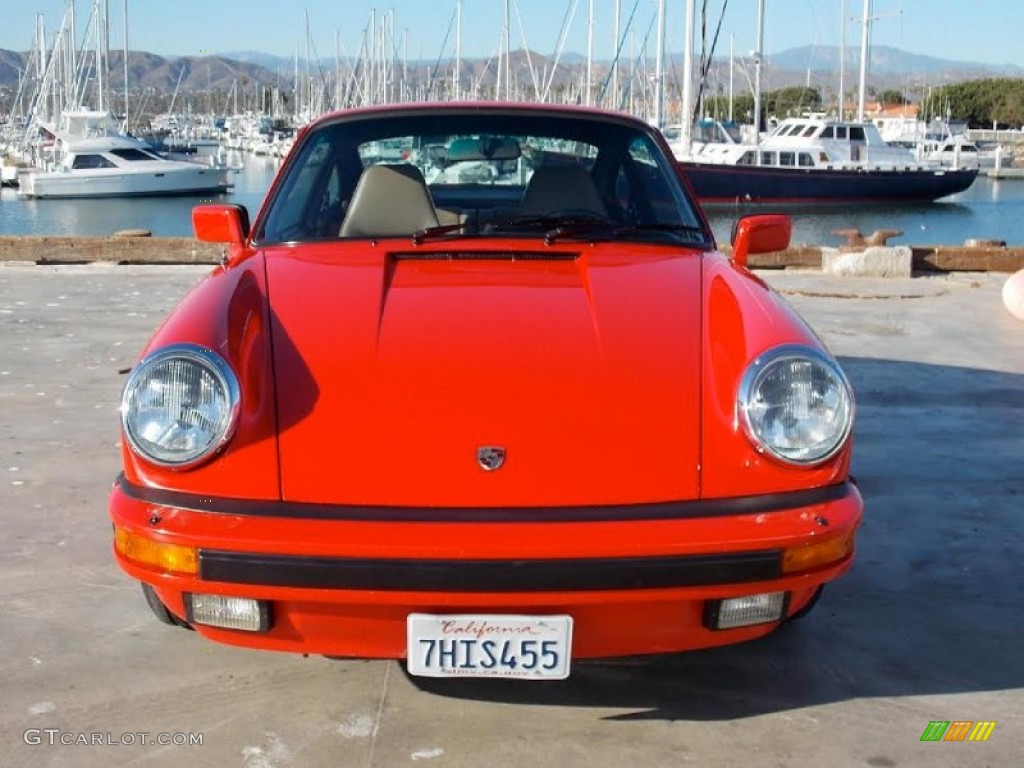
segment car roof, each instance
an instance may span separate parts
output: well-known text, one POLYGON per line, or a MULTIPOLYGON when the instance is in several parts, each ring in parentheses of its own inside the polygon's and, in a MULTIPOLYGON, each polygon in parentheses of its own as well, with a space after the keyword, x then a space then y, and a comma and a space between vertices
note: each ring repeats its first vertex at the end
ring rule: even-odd
POLYGON ((537 116, 600 121, 630 126, 644 130, 653 131, 652 127, 646 122, 626 113, 572 105, 556 105, 516 102, 494 102, 472 101, 468 102, 419 102, 379 105, 333 111, 320 116, 306 127, 311 131, 324 125, 353 120, 371 119, 375 117, 423 116, 430 115, 512 115, 521 116, 533 114, 537 116))

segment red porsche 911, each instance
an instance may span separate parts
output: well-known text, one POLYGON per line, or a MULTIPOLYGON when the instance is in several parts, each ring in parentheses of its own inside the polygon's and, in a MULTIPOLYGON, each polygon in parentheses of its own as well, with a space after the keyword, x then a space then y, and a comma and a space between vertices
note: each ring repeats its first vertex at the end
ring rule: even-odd
POLYGON ((151 609, 165 622, 193 628, 212 641, 257 648, 347 657, 404 659, 411 675, 565 678, 574 660, 682 651, 756 639, 811 608, 823 586, 850 567, 863 501, 849 477, 854 401, 848 379, 808 326, 746 266, 748 254, 786 248, 791 224, 783 215, 752 216, 737 222, 730 256, 723 255, 660 134, 638 119, 594 110, 503 104, 431 104, 354 110, 324 116, 301 132, 253 224, 238 205, 197 207, 192 218, 199 240, 226 244, 226 262, 195 287, 158 329, 127 381, 122 398, 123 467, 110 496, 116 562, 141 585, 151 609))

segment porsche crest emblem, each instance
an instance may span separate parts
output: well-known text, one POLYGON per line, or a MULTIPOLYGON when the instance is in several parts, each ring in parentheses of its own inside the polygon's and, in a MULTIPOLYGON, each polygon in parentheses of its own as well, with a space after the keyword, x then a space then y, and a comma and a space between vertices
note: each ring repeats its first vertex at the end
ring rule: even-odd
POLYGON ((499 469, 503 466, 506 456, 506 448, 499 446, 482 446, 477 448, 477 461, 482 468, 487 471, 493 471, 499 469))

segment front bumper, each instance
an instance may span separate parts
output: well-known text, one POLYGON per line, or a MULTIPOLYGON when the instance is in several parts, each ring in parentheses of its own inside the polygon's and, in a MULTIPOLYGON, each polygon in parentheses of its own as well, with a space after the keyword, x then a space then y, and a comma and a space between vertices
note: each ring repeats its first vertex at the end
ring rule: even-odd
POLYGON ((853 554, 801 571, 783 573, 783 551, 854 532, 862 517, 862 499, 852 483, 797 493, 706 502, 545 510, 453 510, 331 507, 203 498, 133 486, 121 479, 114 485, 109 506, 114 526, 150 540, 198 549, 198 574, 166 573, 114 553, 121 569, 152 588, 171 612, 186 617, 185 594, 200 593, 253 598, 272 605, 270 630, 258 633, 196 625, 197 632, 215 641, 258 648, 365 658, 403 658, 406 654, 406 619, 409 614, 567 614, 574 618, 572 657, 589 658, 671 652, 740 642, 769 633, 778 622, 726 630, 708 630, 703 619, 708 601, 775 591, 788 592, 787 616, 802 609, 820 586, 849 569, 853 554))

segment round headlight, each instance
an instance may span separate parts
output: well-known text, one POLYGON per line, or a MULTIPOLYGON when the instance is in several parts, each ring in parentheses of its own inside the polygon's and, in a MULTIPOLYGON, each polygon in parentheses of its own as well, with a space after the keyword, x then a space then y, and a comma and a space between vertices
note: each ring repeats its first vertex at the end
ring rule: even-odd
POLYGON ((163 348, 145 358, 133 371, 124 389, 121 407, 122 423, 126 437, 133 450, 154 463, 179 468, 193 466, 212 455, 229 440, 237 421, 240 399, 239 387, 233 371, 220 356, 208 349, 188 343, 163 348))
POLYGON ((813 348, 787 345, 770 350, 760 356, 749 365, 742 378, 738 401, 738 409, 747 434, 757 447, 784 462, 801 465, 815 464, 829 459, 841 449, 852 428, 854 405, 852 391, 846 377, 834 360, 813 348))

